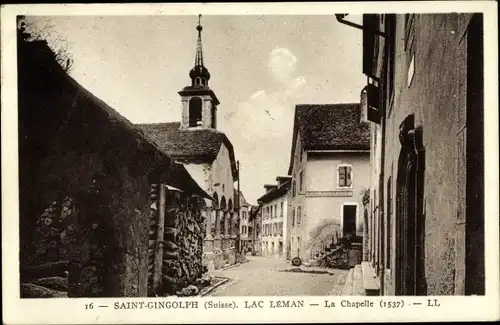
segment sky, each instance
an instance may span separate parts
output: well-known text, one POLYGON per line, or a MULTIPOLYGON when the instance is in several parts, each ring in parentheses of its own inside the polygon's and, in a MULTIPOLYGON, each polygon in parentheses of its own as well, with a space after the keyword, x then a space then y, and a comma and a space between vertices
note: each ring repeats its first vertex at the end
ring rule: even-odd
MULTIPOLYGON (((362 31, 339 23, 333 15, 297 15, 267 16, 229 15, 223 16, 205 15, 201 17, 204 63, 211 74, 209 85, 220 101, 218 108, 218 129, 226 134, 234 146, 236 159, 240 161, 241 190, 248 201, 254 205, 264 192, 263 185, 276 183, 276 176, 288 174, 295 104, 325 104, 359 102, 361 90, 367 81, 362 72, 362 31)), ((190 84, 189 73, 194 64, 197 36, 197 16, 162 16, 71 16, 29 17, 29 21, 42 30, 52 47, 66 47, 74 62, 70 75, 86 88, 132 122, 143 123, 181 121, 181 103, 178 91, 190 84)), ((360 16, 349 16, 349 20, 359 22, 360 16)))

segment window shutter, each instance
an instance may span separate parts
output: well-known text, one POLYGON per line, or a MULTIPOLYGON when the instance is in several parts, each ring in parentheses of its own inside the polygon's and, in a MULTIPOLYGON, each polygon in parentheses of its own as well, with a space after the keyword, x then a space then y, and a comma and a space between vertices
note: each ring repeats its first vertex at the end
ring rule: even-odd
POLYGON ((339 167, 339 186, 344 187, 342 186, 346 186, 345 175, 345 173, 346 167, 339 167))
POLYGON ((346 167, 346 186, 351 186, 351 181, 352 183, 351 176, 351 167, 346 167))

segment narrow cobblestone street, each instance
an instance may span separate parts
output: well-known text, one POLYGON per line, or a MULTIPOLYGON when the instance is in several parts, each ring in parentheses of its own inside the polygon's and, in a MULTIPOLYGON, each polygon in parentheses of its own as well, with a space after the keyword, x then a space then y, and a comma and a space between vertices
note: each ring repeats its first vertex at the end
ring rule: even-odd
POLYGON ((212 275, 230 278, 228 282, 214 289, 208 296, 311 296, 338 295, 345 281, 347 271, 343 270, 337 270, 332 274, 319 274, 288 272, 282 271, 293 267, 285 262, 287 261, 263 257, 247 256, 249 262, 236 267, 223 270, 214 271, 212 275))

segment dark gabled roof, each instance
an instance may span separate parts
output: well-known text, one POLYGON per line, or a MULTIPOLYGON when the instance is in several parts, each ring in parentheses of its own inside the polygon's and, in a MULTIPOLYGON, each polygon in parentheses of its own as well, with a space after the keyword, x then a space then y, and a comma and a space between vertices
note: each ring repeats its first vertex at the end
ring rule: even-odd
POLYGON ((361 105, 357 103, 350 103, 348 104, 296 105, 295 112, 293 135, 292 140, 290 164, 288 174, 291 174, 293 162, 296 140, 299 133, 303 150, 370 150, 370 133, 369 124, 361 121, 361 105))
POLYGON ((280 186, 277 186, 267 192, 257 200, 259 204, 268 202, 279 197, 284 195, 287 193, 291 186, 291 181, 287 181, 280 186))
POLYGON ((233 146, 225 134, 214 129, 200 129, 180 130, 180 122, 171 122, 169 123, 135 124, 137 128, 143 131, 144 135, 155 143, 165 152, 174 159, 202 163, 212 163, 216 158, 223 143, 229 151, 233 179, 237 180, 237 172, 233 146))

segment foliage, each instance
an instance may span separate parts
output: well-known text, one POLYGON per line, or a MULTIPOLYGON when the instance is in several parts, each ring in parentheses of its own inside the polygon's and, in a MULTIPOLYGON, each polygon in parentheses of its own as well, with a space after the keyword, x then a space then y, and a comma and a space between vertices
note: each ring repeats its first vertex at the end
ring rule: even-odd
POLYGON ((370 190, 368 189, 363 189, 361 192, 362 197, 362 201, 364 205, 368 204, 370 199, 370 190))
POLYGON ((62 67, 65 72, 70 72, 74 62, 72 55, 69 51, 69 41, 56 32, 50 18, 18 16, 17 19, 17 26, 18 36, 22 38, 25 41, 46 41, 53 52, 57 63, 62 67))
POLYGON ((314 227, 310 233, 311 240, 307 243, 307 249, 323 241, 326 241, 334 237, 336 238, 339 237, 341 227, 339 221, 332 219, 323 219, 319 224, 314 227))

